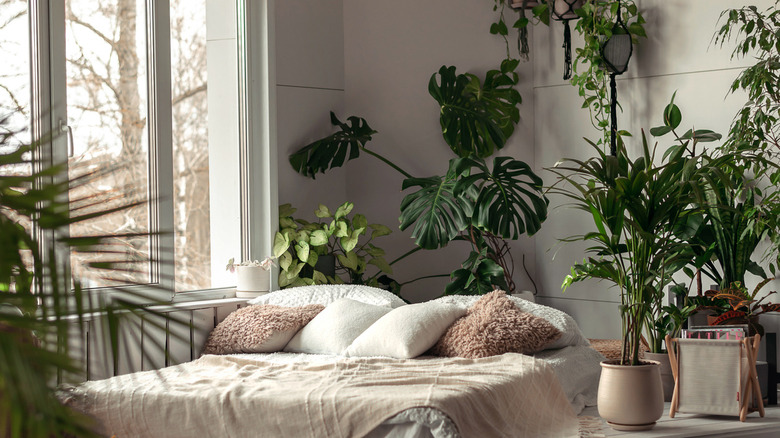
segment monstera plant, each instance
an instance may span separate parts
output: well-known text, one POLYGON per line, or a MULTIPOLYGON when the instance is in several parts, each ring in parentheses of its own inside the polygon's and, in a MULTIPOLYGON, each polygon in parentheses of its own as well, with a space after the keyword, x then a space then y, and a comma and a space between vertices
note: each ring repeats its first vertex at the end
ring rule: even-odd
POLYGON ((412 190, 401 202, 400 229, 412 228, 412 236, 418 247, 431 250, 443 247, 456 240, 470 242, 471 250, 467 259, 460 268, 454 271, 445 292, 449 294, 485 294, 498 286, 512 291, 512 268, 507 239, 516 239, 525 232, 530 235, 538 231, 547 214, 547 201, 542 192, 542 181, 526 163, 509 157, 494 157, 490 165, 486 159, 505 146, 519 120, 520 95, 514 87, 520 79, 515 71, 518 61, 509 59, 502 62, 500 70, 489 70, 483 80, 472 74, 457 74, 455 67, 444 66, 431 76, 428 89, 430 94, 440 105, 440 123, 444 140, 458 157, 451 160, 443 176, 415 177, 375 151, 367 149, 366 144, 376 133, 363 118, 351 117, 343 124, 331 112, 331 120, 340 131, 304 147, 290 156, 290 162, 299 173, 313 178, 318 173, 340 166, 364 152, 381 160, 403 175, 402 190, 412 190))

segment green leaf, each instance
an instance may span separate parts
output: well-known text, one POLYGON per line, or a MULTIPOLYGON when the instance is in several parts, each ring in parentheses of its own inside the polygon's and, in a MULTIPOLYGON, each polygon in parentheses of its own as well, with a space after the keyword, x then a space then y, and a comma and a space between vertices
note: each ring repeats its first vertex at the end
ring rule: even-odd
POLYGON ((445 246, 461 231, 465 230, 469 222, 468 218, 472 209, 471 201, 465 197, 458 197, 453 194, 455 176, 454 171, 455 160, 450 161, 450 170, 446 177, 408 178, 404 181, 402 186, 403 190, 413 187, 419 187, 418 190, 404 197, 401 204, 400 229, 404 230, 414 224, 412 235, 417 245, 426 249, 434 249, 445 246))
POLYGON ((287 203, 288 204, 283 204, 279 206, 279 216, 280 218, 285 217, 291 217, 297 210, 298 209, 292 207, 291 204, 287 203))
POLYGON ((340 243, 345 252, 349 253, 354 249, 358 242, 360 234, 358 230, 353 230, 349 236, 343 237, 340 239, 340 243))
POLYGON ((464 157, 474 153, 483 157, 492 155, 496 149, 503 148, 507 139, 514 131, 515 124, 519 122, 519 110, 517 106, 521 101, 520 95, 513 87, 517 82, 517 78, 493 69, 487 73, 483 84, 476 76, 468 74, 455 75, 455 67, 442 66, 437 74, 432 75, 429 82, 429 93, 440 105, 440 123, 444 139, 453 151, 459 156, 464 157))
POLYGON ((368 263, 375 266, 379 268, 381 272, 388 274, 392 274, 393 272, 392 268, 386 261, 383 257, 373 257, 368 263))
POLYGON ((291 154, 289 158, 290 163, 297 172, 314 179, 318 172, 324 173, 330 169, 342 166, 345 162, 359 157, 361 147, 364 147, 366 143, 372 139, 372 135, 376 133, 364 119, 353 116, 349 117, 347 124, 343 123, 331 112, 331 123, 340 128, 336 133, 312 143, 291 154))
POLYGON ((372 230, 371 239, 388 235, 392 234, 392 230, 388 227, 384 225, 378 224, 370 224, 369 226, 372 230))
POLYGON ((320 203, 314 213, 316 217, 321 218, 319 219, 325 218, 329 218, 332 216, 330 211, 327 206, 324 205, 320 203))
POLYGON ((328 237, 327 233, 323 230, 316 230, 311 233, 309 244, 315 247, 326 245, 328 242, 328 237))
POLYGON ((481 187, 474 203, 471 221, 478 228, 504 238, 516 239, 523 233, 534 234, 541 228, 541 224, 547 217, 547 209, 548 201, 542 191, 543 182, 531 169, 528 164, 510 157, 495 157, 492 172, 483 160, 477 158, 461 159, 455 172, 461 174, 470 169, 471 175, 462 178, 455 184, 453 194, 461 197, 470 187, 481 187))
POLYGON ((332 235, 337 238, 341 238, 345 237, 349 235, 348 227, 346 223, 343 219, 336 221, 334 231, 332 235))
POLYGON ((351 212, 354 207, 354 204, 349 202, 345 202, 345 203, 338 207, 333 217, 336 220, 338 220, 345 217, 351 212))
POLYGON ((282 271, 288 271, 292 263, 293 259, 291 254, 288 250, 288 252, 285 252, 278 257, 279 266, 282 271))
POLYGON ((672 129, 676 129, 680 124, 682 120, 682 115, 680 110, 678 106, 670 102, 666 107, 664 111, 664 124, 672 129))
POLYGON ((659 137, 665 135, 672 131, 673 128, 670 126, 658 126, 660 127, 655 127, 650 129, 650 132, 652 136, 659 137))
POLYGON ((299 260, 306 261, 308 260, 309 256, 310 247, 308 242, 302 241, 298 241, 295 245, 296 254, 299 260))
POLYGON ((357 255, 352 252, 350 252, 345 255, 341 254, 337 254, 337 257, 341 265, 349 269, 353 270, 357 270, 359 262, 357 255))
POLYGON ((368 223, 364 215, 360 214, 356 214, 353 218, 352 221, 352 225, 354 229, 361 229, 365 230, 368 226, 368 223))
POLYGON ((281 232, 276 232, 274 239, 273 249, 272 249, 274 257, 279 257, 288 249, 290 245, 290 241, 287 235, 283 235, 281 232))

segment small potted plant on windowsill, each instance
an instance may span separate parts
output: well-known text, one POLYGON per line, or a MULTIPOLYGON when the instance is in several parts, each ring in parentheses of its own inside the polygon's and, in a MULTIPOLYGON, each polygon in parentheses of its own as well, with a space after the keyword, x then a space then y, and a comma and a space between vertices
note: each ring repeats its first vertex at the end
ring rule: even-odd
POLYGON ((255 260, 250 260, 239 263, 235 263, 234 258, 229 259, 226 270, 237 273, 236 297, 241 298, 253 298, 267 293, 270 289, 270 271, 274 263, 272 257, 268 257, 261 261, 255 260))

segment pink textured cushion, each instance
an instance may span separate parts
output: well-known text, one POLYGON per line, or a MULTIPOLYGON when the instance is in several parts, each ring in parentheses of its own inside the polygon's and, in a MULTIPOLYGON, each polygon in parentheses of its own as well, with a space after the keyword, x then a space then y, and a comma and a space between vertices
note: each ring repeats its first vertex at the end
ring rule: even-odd
POLYGON ((482 297, 468 310, 467 315, 459 319, 449 328, 432 349, 432 353, 440 356, 474 358, 486 357, 510 352, 528 354, 540 351, 547 345, 561 337, 561 332, 545 319, 520 311, 504 292, 497 290, 482 297))
POLYGON ((315 304, 298 307, 284 307, 272 305, 253 305, 239 309, 233 312, 214 328, 205 345, 202 354, 258 353, 280 351, 298 331, 324 309, 323 305, 315 304))

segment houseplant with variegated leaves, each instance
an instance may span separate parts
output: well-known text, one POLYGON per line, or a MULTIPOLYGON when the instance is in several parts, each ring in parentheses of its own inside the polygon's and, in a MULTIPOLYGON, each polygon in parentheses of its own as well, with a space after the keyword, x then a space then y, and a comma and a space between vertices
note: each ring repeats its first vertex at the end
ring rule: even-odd
POLYGON ((348 283, 378 286, 391 280, 385 276, 392 273, 392 268, 385 258, 385 251, 374 244, 374 239, 389 235, 392 231, 387 226, 379 224, 369 224, 365 216, 361 214, 351 215, 354 205, 347 201, 333 211, 321 203, 314 212, 316 220, 312 222, 292 216, 298 211, 289 204, 281 205, 279 209, 279 231, 275 234, 273 252, 278 261, 280 269, 279 286, 283 288, 303 285, 348 283), (323 268, 322 259, 332 258, 332 270, 323 268), (370 276, 367 272, 370 264, 378 270, 370 276))

